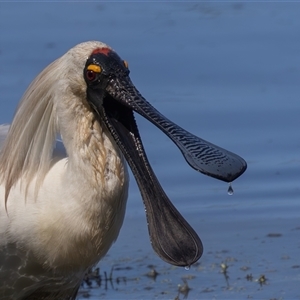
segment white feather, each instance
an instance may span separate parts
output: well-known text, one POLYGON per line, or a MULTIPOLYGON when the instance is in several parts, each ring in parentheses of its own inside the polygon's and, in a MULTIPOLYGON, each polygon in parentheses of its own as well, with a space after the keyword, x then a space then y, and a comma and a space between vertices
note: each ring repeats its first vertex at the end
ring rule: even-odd
POLYGON ((86 59, 94 49, 108 46, 99 42, 85 42, 73 48, 42 71, 28 88, 19 105, 11 126, 0 126, 0 299, 23 299, 30 296, 53 299, 73 299, 85 272, 103 257, 117 237, 123 221, 128 190, 128 175, 124 158, 105 128, 96 120, 86 99, 86 87, 82 74, 86 59), (61 136, 63 145, 56 140, 57 135, 61 136))

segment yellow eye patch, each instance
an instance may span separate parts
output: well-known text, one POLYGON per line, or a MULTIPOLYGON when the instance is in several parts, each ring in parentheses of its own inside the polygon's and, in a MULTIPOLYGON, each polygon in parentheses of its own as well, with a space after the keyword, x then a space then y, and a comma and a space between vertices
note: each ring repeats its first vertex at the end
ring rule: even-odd
POLYGON ((101 71, 101 67, 97 65, 93 64, 90 64, 87 68, 87 70, 89 70, 93 71, 97 73, 100 73, 101 71))
POLYGON ((123 60, 124 65, 128 70, 128 66, 129 66, 127 61, 125 60, 123 60))

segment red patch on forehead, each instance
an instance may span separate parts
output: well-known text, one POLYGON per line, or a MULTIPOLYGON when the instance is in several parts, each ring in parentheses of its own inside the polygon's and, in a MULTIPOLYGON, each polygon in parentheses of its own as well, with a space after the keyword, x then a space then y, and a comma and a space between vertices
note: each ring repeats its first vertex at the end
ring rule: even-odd
POLYGON ((108 55, 112 50, 108 48, 104 47, 106 48, 98 48, 94 50, 93 50, 92 54, 100 54, 98 53, 103 54, 107 56, 108 56, 108 55))

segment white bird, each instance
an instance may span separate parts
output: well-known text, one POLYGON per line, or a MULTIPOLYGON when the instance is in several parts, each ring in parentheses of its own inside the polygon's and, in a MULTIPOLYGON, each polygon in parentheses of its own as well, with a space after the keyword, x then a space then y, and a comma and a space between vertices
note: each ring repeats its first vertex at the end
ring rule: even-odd
POLYGON ((10 126, 0 125, 0 299, 75 299, 79 287, 85 273, 105 255, 117 237, 123 221, 127 198, 129 181, 125 158, 130 166, 140 188, 146 209, 149 232, 153 248, 161 258, 170 263, 181 266, 190 265, 199 259, 203 252, 201 240, 172 204, 159 184, 146 157, 133 114, 133 110, 148 119, 169 136, 180 149, 191 166, 205 174, 229 182, 241 175, 246 169, 246 162, 238 156, 203 140, 187 132, 164 117, 147 102, 136 89, 129 78, 128 64, 118 56, 114 50, 104 43, 92 41, 77 45, 44 69, 29 86, 20 103, 10 126), (62 140, 62 144, 55 139, 59 136, 62 140))

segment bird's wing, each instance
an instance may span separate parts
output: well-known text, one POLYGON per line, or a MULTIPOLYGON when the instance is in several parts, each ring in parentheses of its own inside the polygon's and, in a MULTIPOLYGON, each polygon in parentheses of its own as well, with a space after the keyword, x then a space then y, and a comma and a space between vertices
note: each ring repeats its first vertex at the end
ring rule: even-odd
MULTIPOLYGON (((17 247, 17 243, 9 242, 4 238, 5 224, 8 220, 4 212, 0 217, 0 234, 1 238, 0 243, 0 300, 9 299, 20 299, 25 297, 37 299, 43 299, 47 297, 53 299, 57 297, 62 298, 59 293, 63 293, 64 299, 74 299, 77 292, 80 281, 76 277, 76 282, 72 282, 71 277, 67 280, 60 278, 57 280, 57 278, 45 277, 42 272, 41 266, 36 263, 36 259, 29 258, 30 254, 17 247), (20 289, 15 289, 14 285, 22 285, 21 281, 25 281, 29 284, 27 288, 20 291, 20 289), (53 293, 49 287, 56 280, 57 289, 53 293), (69 288, 65 290, 62 288, 60 292, 60 284, 63 288, 65 285, 69 288), (31 284, 28 283, 32 280, 31 284)), ((61 139, 57 139, 53 153, 53 161, 66 157, 66 151, 61 139)), ((0 151, 8 134, 10 124, 0 124, 0 151)), ((0 201, 4 201, 1 196, 1 185, 0 188, 0 201)))

